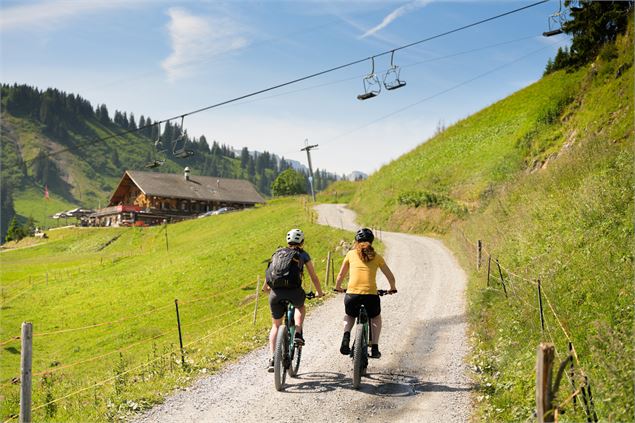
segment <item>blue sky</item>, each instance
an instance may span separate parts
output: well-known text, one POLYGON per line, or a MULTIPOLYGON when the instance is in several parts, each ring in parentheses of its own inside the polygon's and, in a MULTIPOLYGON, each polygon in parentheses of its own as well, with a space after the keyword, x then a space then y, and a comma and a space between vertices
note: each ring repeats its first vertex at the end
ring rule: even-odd
MULTIPOLYGON (((16 1, 2 0, 0 8, 1 78, 4 83, 24 83, 42 88, 53 87, 83 96, 95 105, 105 103, 112 114, 117 109, 162 120, 370 56, 533 3, 525 1, 231 1, 87 0, 16 1)), ((396 52, 394 58, 407 85, 365 101, 355 99, 364 90, 362 79, 372 69, 369 61, 185 118, 188 134, 251 150, 265 150, 305 163, 304 140, 320 146, 312 152, 313 166, 340 174, 358 170, 370 173, 431 137, 440 121, 447 126, 540 79, 547 60, 569 41, 564 35, 547 38, 540 36, 548 27, 548 17, 559 9, 559 1, 552 1, 496 20, 396 52)), ((375 71, 381 75, 390 65, 390 54, 376 58, 375 71)))

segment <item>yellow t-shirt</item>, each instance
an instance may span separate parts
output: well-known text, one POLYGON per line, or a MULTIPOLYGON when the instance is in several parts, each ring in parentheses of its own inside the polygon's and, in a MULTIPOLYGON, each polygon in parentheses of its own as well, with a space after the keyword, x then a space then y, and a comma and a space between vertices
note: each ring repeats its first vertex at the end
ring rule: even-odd
POLYGON ((384 265, 385 261, 381 255, 377 254, 374 259, 368 262, 363 262, 359 256, 356 250, 352 250, 347 253, 343 263, 349 263, 349 281, 346 292, 350 294, 369 294, 373 295, 377 294, 376 276, 377 270, 380 266, 384 265))

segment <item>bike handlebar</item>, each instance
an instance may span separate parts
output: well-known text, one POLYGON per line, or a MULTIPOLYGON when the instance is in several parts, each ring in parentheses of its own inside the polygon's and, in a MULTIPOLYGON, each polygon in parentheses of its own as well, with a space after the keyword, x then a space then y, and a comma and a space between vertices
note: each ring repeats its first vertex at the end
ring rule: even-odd
MULTIPOLYGON (((398 292, 395 288, 395 290, 377 290, 377 295, 381 296, 388 295, 396 294, 398 292)), ((333 287, 333 291, 337 293, 344 293, 347 291, 343 289, 342 290, 338 290, 334 288, 333 287)))

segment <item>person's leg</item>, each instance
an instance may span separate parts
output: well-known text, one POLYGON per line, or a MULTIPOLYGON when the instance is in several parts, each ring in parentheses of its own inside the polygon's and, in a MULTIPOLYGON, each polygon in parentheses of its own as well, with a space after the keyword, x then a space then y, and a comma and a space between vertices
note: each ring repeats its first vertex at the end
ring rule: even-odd
POLYGON ((350 354, 350 333, 355 322, 355 318, 359 313, 359 304, 360 296, 355 294, 346 294, 344 299, 345 313, 343 320, 343 327, 344 331, 340 348, 340 353, 344 355, 350 354))
POLYGON ((380 358, 381 354, 378 347, 378 340, 379 340, 382 327, 381 310, 381 306, 379 296, 368 296, 367 300, 368 302, 368 308, 370 320, 371 334, 371 358, 380 358))
POLYGON ((350 332, 354 324, 355 320, 355 318, 347 315, 345 313, 343 320, 344 332, 350 332))
POLYGON ((371 344, 373 344, 377 345, 381 331, 382 326, 382 322, 381 315, 379 315, 370 319, 372 335, 371 344))
POLYGON ((294 316, 295 324, 295 337, 294 341, 299 343, 300 345, 304 345, 303 327, 303 323, 306 309, 305 306, 306 293, 302 288, 298 288, 292 292, 290 298, 295 307, 295 312, 294 316))
POLYGON ((278 319, 272 318, 272 325, 269 336, 269 341, 271 353, 272 358, 275 352, 275 347, 278 330, 282 322, 282 318, 278 319))
POLYGON ((295 318, 296 332, 302 333, 302 328, 305 312, 305 306, 303 305, 295 308, 295 318))

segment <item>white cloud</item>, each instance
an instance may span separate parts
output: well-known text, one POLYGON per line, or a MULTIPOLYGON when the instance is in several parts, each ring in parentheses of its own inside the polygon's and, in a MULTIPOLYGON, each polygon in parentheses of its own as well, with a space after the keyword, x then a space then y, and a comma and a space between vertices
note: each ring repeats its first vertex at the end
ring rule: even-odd
POLYGON ((197 64, 217 55, 245 47, 249 42, 243 34, 244 32, 237 23, 227 18, 221 18, 196 16, 181 8, 169 8, 168 13, 170 20, 167 26, 171 42, 172 52, 161 64, 171 81, 191 75, 195 69, 197 64))
POLYGON ((365 38, 373 35, 379 31, 385 28, 398 18, 404 15, 413 11, 424 7, 428 4, 434 0, 415 0, 398 8, 393 11, 384 18, 381 23, 372 28, 362 35, 361 38, 365 38))
POLYGON ((105 9, 113 9, 127 7, 136 2, 120 0, 64 1, 62 0, 52 0, 7 7, 2 7, 0 15, 0 31, 15 29, 23 30, 32 28, 46 30, 56 27, 68 20, 82 15, 99 12, 105 9))

